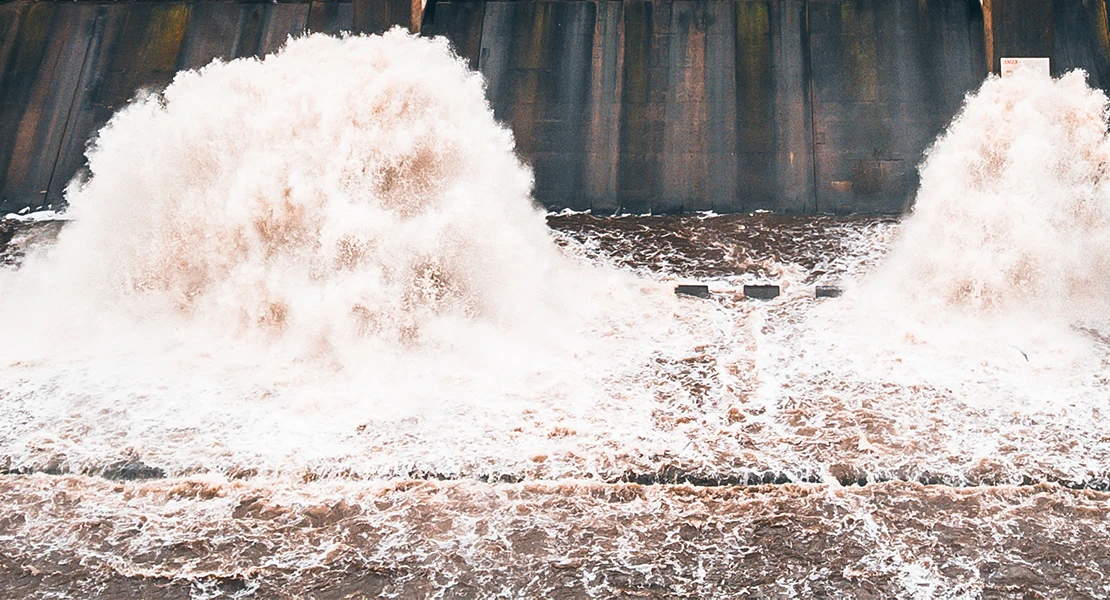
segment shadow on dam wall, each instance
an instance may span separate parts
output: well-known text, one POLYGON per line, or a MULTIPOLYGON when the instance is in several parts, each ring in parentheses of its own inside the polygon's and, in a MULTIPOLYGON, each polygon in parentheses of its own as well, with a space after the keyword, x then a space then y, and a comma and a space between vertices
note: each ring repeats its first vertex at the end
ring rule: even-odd
POLYGON ((140 89, 162 89, 178 70, 198 67, 214 59, 262 55, 278 49, 287 38, 308 32, 379 31, 396 22, 449 38, 459 53, 484 74, 495 115, 513 128, 520 153, 536 169, 536 199, 549 208, 591 209, 598 213, 744 212, 762 209, 795 213, 904 211, 912 200, 922 153, 1001 56, 1052 56, 1055 75, 1076 67, 1088 70, 1093 86, 1110 85, 1110 44, 1106 0, 983 0, 892 0, 430 0, 421 13, 420 0, 250 2, 232 1, 20 1, 0 2, 0 212, 60 204, 66 183, 82 168, 87 140, 140 89))

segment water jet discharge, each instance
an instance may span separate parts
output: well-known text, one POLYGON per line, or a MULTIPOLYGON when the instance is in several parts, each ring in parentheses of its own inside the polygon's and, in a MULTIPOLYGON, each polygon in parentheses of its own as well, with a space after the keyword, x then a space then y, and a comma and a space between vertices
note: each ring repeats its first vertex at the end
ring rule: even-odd
MULTIPOLYGON (((0 561, 0 580, 15 597, 380 597, 852 596, 959 598, 1011 593, 1100 597, 1110 560, 1110 436, 1110 138, 1106 94, 1077 69, 1054 79, 1031 67, 985 77, 921 158, 913 210, 902 216, 739 214, 621 215, 545 210, 535 202, 542 171, 521 156, 521 133, 496 117, 489 80, 447 40, 393 29, 381 35, 297 35, 268 56, 218 60, 177 73, 163 90, 140 94, 113 114, 87 149, 87 172, 65 186, 69 223, 49 230, 33 219, 5 221, 0 296, 0 561), (744 297, 772 288, 773 302, 749 302, 744 297), (713 289, 710 302, 676 296, 713 289)), ((513 11, 514 3, 489 3, 483 11, 513 11)))

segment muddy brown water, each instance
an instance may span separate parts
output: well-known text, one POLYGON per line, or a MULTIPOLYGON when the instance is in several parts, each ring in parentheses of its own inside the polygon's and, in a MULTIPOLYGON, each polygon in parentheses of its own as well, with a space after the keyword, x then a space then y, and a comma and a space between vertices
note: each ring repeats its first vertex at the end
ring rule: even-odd
POLYGON ((1106 494, 1051 486, 954 488, 895 482, 858 487, 799 485, 708 488, 560 482, 491 485, 474 482, 314 483, 295 490, 260 482, 219 482, 201 479, 115 483, 100 478, 41 475, 0 477, 0 579, 6 582, 6 597, 194 598, 205 597, 314 598, 646 597, 651 598, 891 598, 912 597, 1097 598, 1107 594, 1110 553, 1106 494))
MULTIPOLYGON (((643 485, 582 479, 491 483, 469 479, 393 481, 326 479, 296 483, 210 474, 139 481, 113 481, 97 475, 0 474, 0 598, 588 598, 1110 598, 1110 494, 1031 480, 1022 486, 995 485, 986 477, 964 487, 896 481, 846 486, 854 472, 824 483, 771 485, 643 485)), ((803 265, 814 282, 839 277, 846 263, 834 259, 854 250, 844 241, 860 229, 894 226, 888 218, 797 218, 768 215, 605 219, 574 214, 548 217, 557 240, 599 260, 636 270, 696 278, 747 274, 772 277, 782 263, 803 265)), ((15 268, 35 245, 50 244, 62 223, 0 223, 0 263, 15 268)))

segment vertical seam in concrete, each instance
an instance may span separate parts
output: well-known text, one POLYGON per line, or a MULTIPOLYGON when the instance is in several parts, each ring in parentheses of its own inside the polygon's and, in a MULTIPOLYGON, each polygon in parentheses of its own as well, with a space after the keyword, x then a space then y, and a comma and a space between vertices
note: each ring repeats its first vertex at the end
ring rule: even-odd
POLYGON ((240 46, 242 41, 244 26, 244 20, 249 18, 248 13, 249 5, 239 5, 239 14, 236 23, 234 39, 231 48, 229 59, 233 59, 241 57, 241 50, 240 46))
MULTIPOLYGON (((49 190, 53 188, 53 184, 57 171, 59 163, 65 150, 65 143, 74 115, 75 108, 81 97, 78 91, 85 79, 91 57, 91 49, 96 37, 98 26, 102 21, 104 15, 99 13, 94 21, 84 53, 81 70, 75 83, 72 92, 71 104, 67 112, 65 123, 62 130, 57 154, 54 158, 50 176, 47 181, 47 195, 43 197, 43 203, 47 202, 49 195, 49 190)), ((64 202, 64 189, 62 198, 64 202)))
MULTIPOLYGON (((27 164, 20 164, 15 161, 30 162, 26 152, 20 152, 21 141, 32 139, 25 144, 33 144, 39 123, 28 114, 34 107, 40 107, 43 103, 42 95, 46 92, 35 93, 37 80, 27 85, 25 92, 19 102, 23 109, 18 112, 14 121, 12 147, 6 164, 0 166, 3 170, 0 174, 0 183, 6 184, 13 180, 23 182, 24 186, 28 185, 27 164), (18 176, 14 168, 23 168, 23 177, 18 176)), ((39 73, 48 68, 52 76, 60 58, 55 58, 53 65, 47 62, 50 57, 46 41, 53 33, 57 13, 51 12, 42 41, 42 49, 36 53, 35 64, 35 73, 39 73)), ((30 13, 41 5, 31 4, 24 16, 24 21, 36 19, 30 13)), ((12 60, 19 56, 19 51, 13 49, 12 60)), ((26 42, 21 36, 16 38, 16 43, 26 42)), ((35 201, 29 200, 27 206, 32 206, 35 201)), ((21 192, 26 193, 26 189, 22 189, 21 192)), ((0 187, 1 193, 4 187, 0 187)))
POLYGON ((6 74, 8 63, 15 56, 19 30, 26 10, 27 4, 23 3, 11 4, 8 6, 14 6, 14 17, 7 30, 0 35, 3 35, 4 43, 0 45, 0 82, 2 82, 6 74))
POLYGON ((811 185, 810 190, 813 210, 815 214, 819 212, 818 193, 818 150, 816 142, 817 137, 816 126, 816 97, 812 66, 812 51, 810 35, 810 21, 809 0, 804 0, 803 7, 804 13, 802 22, 803 78, 806 87, 807 107, 809 126, 809 142, 811 158, 811 185))
POLYGON ((482 58, 483 40, 485 29, 485 16, 487 5, 487 1, 482 1, 480 4, 480 8, 481 14, 478 19, 480 26, 478 27, 477 44, 477 54, 472 69, 477 72, 481 73, 482 63, 482 58))

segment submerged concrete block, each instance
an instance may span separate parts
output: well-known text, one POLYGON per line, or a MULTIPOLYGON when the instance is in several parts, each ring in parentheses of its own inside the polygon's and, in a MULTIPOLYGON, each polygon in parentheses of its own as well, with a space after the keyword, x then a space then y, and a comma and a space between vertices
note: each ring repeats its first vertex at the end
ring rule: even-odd
POLYGON ((842 291, 839 287, 831 286, 817 286, 815 292, 815 298, 835 298, 840 296, 842 291))
POLYGON ((676 286, 675 291, 676 295, 687 295, 702 298, 710 298, 710 293, 707 285, 701 285, 683 284, 676 286))
POLYGON ((165 472, 162 468, 148 465, 140 461, 134 460, 130 460, 111 464, 104 468, 101 474, 105 479, 130 481, 135 480, 160 479, 165 478, 165 472))
POLYGON ((744 298, 764 300, 770 300, 780 296, 780 287, 777 285, 743 285, 744 298))

